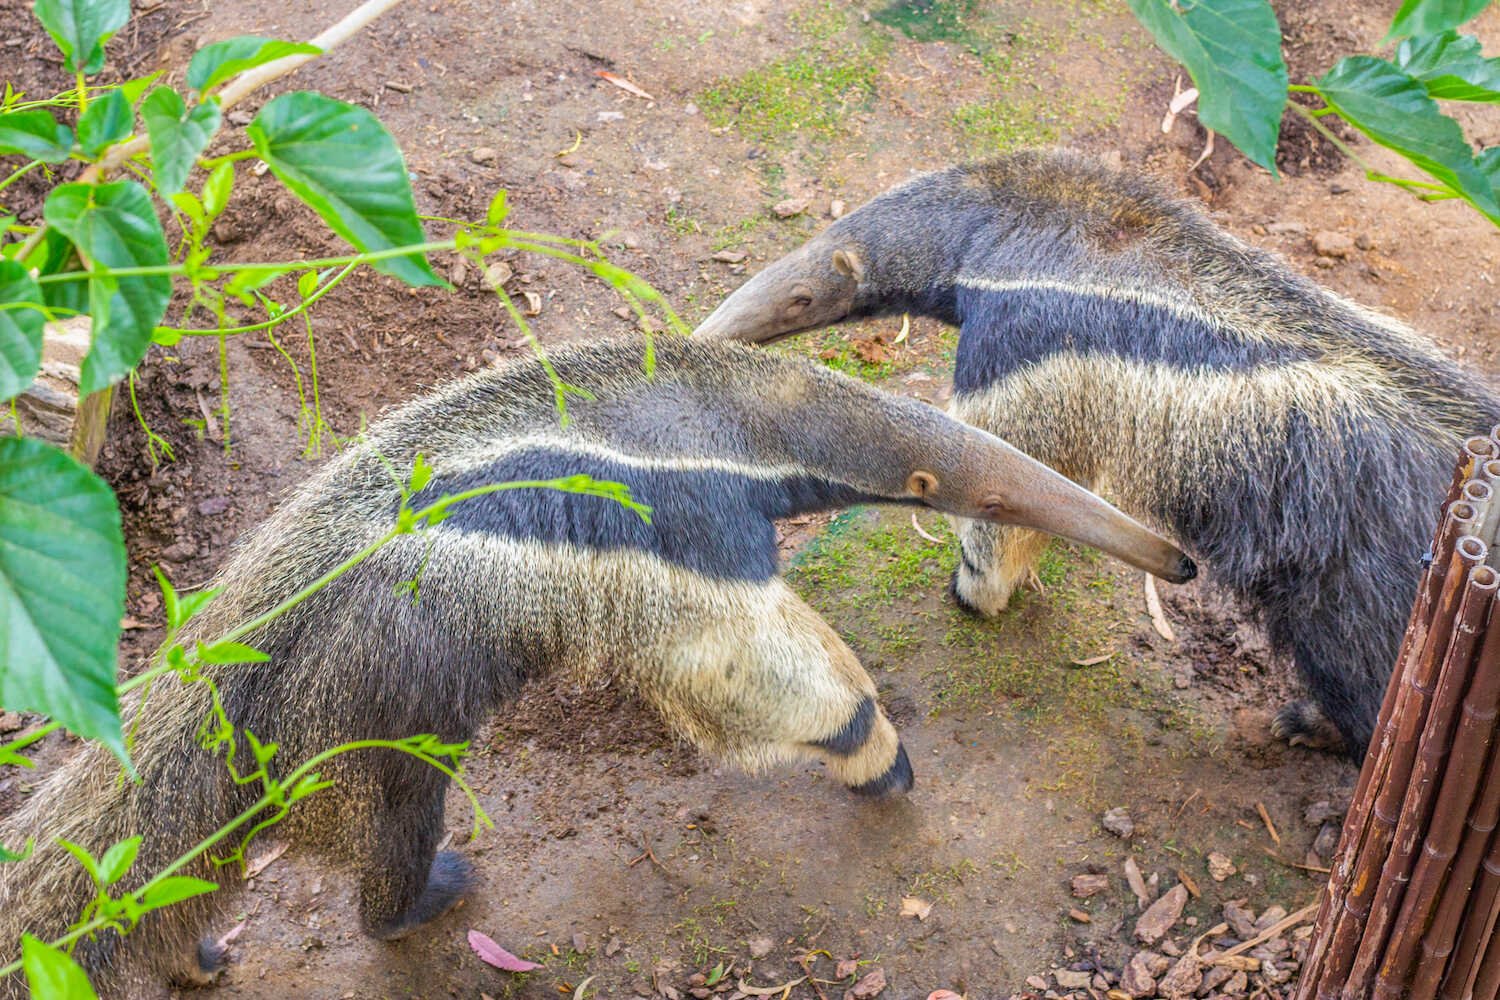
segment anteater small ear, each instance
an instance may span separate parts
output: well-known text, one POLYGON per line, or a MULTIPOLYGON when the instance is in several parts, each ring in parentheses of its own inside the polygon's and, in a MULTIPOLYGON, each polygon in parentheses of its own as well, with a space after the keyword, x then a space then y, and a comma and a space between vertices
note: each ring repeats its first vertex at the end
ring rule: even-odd
POLYGON ((863 281, 865 272, 864 265, 858 253, 851 249, 840 249, 833 252, 832 263, 837 272, 858 282, 863 281))

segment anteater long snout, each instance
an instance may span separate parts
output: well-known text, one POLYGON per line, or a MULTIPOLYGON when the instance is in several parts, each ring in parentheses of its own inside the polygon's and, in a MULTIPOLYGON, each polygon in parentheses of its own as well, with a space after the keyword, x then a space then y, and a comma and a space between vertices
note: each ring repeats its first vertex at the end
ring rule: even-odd
POLYGON ((1165 580, 1178 584, 1196 577, 1196 563, 1171 542, 1086 489, 996 437, 974 430, 975 440, 964 463, 974 470, 984 469, 978 499, 981 519, 1042 531, 1097 548, 1165 580), (987 484, 1002 484, 991 493, 987 484))

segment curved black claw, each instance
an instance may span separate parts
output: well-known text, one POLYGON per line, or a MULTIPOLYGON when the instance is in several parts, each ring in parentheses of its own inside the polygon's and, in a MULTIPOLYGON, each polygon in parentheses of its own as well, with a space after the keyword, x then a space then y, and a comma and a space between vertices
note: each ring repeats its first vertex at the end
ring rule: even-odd
POLYGON ((435 856, 426 885, 420 897, 405 913, 385 924, 371 929, 371 935, 377 939, 391 941, 401 938, 452 909, 475 884, 472 865, 456 852, 442 851, 435 856))
POLYGON ((1347 743, 1343 735, 1314 702, 1306 700, 1288 702, 1275 715, 1270 726, 1273 736, 1286 741, 1290 746, 1303 746, 1312 749, 1342 752, 1347 750, 1347 743))

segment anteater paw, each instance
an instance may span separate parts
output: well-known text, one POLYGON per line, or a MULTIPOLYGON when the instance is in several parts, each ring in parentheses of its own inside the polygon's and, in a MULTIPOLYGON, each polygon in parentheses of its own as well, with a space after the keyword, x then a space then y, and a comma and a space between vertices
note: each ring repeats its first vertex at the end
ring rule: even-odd
POLYGON ((198 988, 214 985, 228 966, 229 948, 224 941, 206 936, 200 939, 191 956, 185 956, 178 969, 169 976, 173 984, 181 987, 198 988))
POLYGON ((914 773, 904 746, 898 743, 895 759, 885 772, 878 777, 859 785, 849 786, 855 794, 871 797, 887 797, 908 793, 914 784, 914 773))
POLYGON ((436 919, 455 907, 473 886, 475 881, 472 865, 456 852, 442 851, 435 856, 426 886, 417 901, 406 912, 391 920, 370 929, 371 936, 388 941, 402 938, 424 924, 436 919))
POLYGON ((1276 738, 1284 740, 1291 746, 1303 746, 1313 749, 1343 752, 1347 744, 1342 734, 1313 701, 1300 700, 1288 703, 1277 712, 1271 723, 1271 732, 1276 738))
POLYGON ((948 595, 961 610, 974 617, 985 617, 979 608, 969 602, 962 594, 959 589, 959 570, 955 569, 950 577, 948 585, 948 595))

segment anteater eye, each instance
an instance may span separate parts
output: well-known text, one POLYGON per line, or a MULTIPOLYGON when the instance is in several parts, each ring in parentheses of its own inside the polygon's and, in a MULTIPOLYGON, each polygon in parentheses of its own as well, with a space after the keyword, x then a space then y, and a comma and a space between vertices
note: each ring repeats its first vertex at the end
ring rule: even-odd
POLYGON ((812 303, 812 298, 807 295, 798 295, 791 299, 786 311, 788 315, 796 315, 808 308, 812 303))

